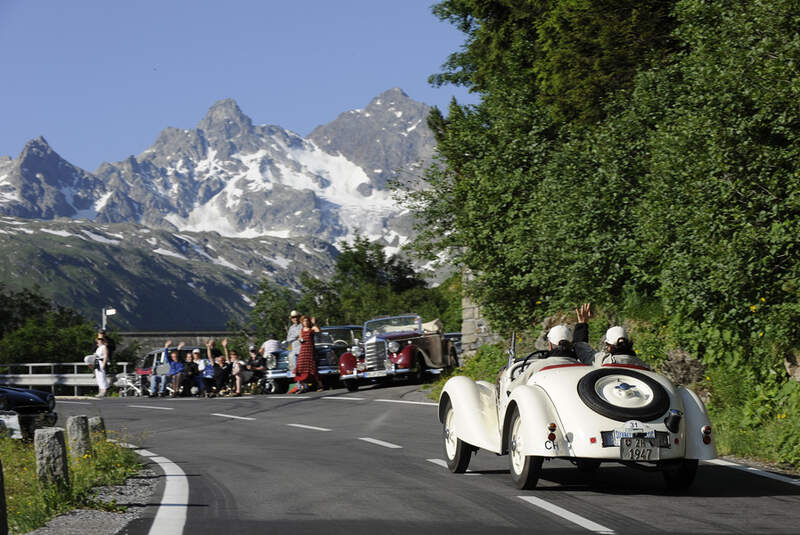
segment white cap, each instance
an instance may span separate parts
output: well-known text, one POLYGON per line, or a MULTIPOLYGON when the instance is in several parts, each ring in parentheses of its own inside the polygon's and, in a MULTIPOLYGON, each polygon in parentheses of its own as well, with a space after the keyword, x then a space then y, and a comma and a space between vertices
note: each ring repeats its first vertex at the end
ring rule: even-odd
POLYGON ((569 326, 565 325, 557 325, 549 330, 547 334, 547 339, 552 345, 556 346, 562 341, 572 342, 573 336, 572 330, 569 326))
POLYGON ((605 338, 605 342, 612 346, 616 346, 621 338, 627 341, 628 337, 626 332, 624 328, 620 326, 613 326, 606 331, 605 338))
POLYGON ((300 315, 298 311, 294 310, 293 309, 290 313, 290 317, 300 317, 300 315))

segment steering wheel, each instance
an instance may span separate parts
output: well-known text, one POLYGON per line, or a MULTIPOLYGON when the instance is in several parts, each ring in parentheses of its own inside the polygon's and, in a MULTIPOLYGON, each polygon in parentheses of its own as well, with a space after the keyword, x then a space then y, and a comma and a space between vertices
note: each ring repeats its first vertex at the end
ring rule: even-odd
POLYGON ((333 344, 336 345, 343 345, 347 346, 348 344, 345 340, 339 339, 335 340, 334 340, 333 344))
POLYGON ((515 360, 515 364, 521 362, 522 364, 514 367, 511 372, 510 379, 513 380, 517 378, 527 367, 529 365, 528 361, 531 359, 541 359, 549 357, 549 351, 545 350, 538 350, 529 354, 523 358, 517 359, 515 360))

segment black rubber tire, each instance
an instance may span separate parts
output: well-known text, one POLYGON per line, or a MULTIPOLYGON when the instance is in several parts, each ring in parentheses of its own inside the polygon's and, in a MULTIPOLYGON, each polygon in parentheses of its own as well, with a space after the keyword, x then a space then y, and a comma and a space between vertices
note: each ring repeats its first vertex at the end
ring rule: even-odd
POLYGON ((587 373, 578 383, 577 388, 579 396, 586 406, 602 416, 618 421, 638 420, 645 422, 654 420, 664 415, 669 408, 670 404, 669 396, 661 384, 649 377, 634 370, 619 368, 603 368, 587 373), (595 390, 595 383, 600 379, 609 375, 629 376, 645 383, 653 391, 653 399, 645 407, 626 408, 613 405, 601 398, 595 390))
POLYGON ((286 381, 274 381, 274 386, 273 393, 276 394, 284 394, 288 391, 289 383, 286 381))
POLYGON ((663 474, 667 488, 671 490, 683 490, 689 487, 693 482, 695 478, 698 465, 698 460, 694 459, 683 459, 679 464, 664 469, 663 474))
POLYGON ((425 377, 425 368, 424 361, 421 355, 417 354, 415 358, 415 363, 416 371, 410 375, 411 382, 414 384, 423 384, 425 377))
POLYGON ((353 379, 346 379, 342 381, 349 392, 354 392, 358 391, 359 387, 358 381, 353 379))
POLYGON ((544 458, 539 456, 525 456, 523 463, 522 468, 519 472, 515 469, 511 444, 515 423, 520 417, 518 408, 515 408, 512 416, 509 422, 509 439, 508 450, 509 466, 512 483, 518 488, 524 490, 529 490, 535 488, 542 471, 542 466, 544 458))
POLYGON ((577 468, 580 472, 589 473, 595 472, 599 468, 601 461, 593 459, 576 459, 575 461, 577 468))
POLYGON ((475 449, 474 447, 460 439, 456 438, 456 442, 455 451, 452 458, 447 450, 448 432, 448 413, 453 411, 452 406, 448 401, 445 409, 442 427, 443 433, 443 449, 448 469, 453 473, 463 473, 467 470, 472 454, 475 449))

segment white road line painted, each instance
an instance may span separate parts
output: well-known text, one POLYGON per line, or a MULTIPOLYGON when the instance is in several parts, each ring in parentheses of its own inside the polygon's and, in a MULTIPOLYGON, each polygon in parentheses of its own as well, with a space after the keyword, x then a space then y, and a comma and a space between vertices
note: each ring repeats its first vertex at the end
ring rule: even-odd
MULTIPOLYGON (((442 459, 426 459, 427 461, 442 467, 444 468, 448 468, 446 461, 442 459)), ((465 475, 478 476, 482 474, 475 472, 468 470, 463 474, 465 475)))
POLYGON ((265 395, 262 399, 292 399, 300 401, 312 399, 315 399, 315 397, 311 397, 300 395, 265 395))
MULTIPOLYGON (((176 464, 167 458, 159 456, 149 456, 151 460, 159 465, 165 476, 165 486, 161 501, 152 525, 149 531, 149 535, 170 535, 183 532, 187 514, 189 491, 188 480, 183 470, 176 464)), ((147 450, 136 450, 150 454, 147 450)))
POLYGON ((148 409, 161 410, 174 410, 174 408, 163 407, 157 406, 152 406, 134 405, 130 404, 129 407, 138 408, 148 409))
POLYGON ((366 437, 360 437, 359 440, 360 440, 381 446, 383 447, 395 449, 402 448, 402 446, 372 438, 366 437))
POLYGON ((87 405, 91 405, 91 403, 89 402, 71 401, 57 400, 57 403, 62 404, 74 404, 87 405))
POLYGON ((304 429, 320 431, 325 431, 323 432, 331 431, 331 429, 301 424, 290 423, 292 424, 287 424, 287 426, 289 426, 304 429))
POLYGON ((375 399, 376 402, 396 403, 405 404, 410 404, 430 406, 438 406, 438 403, 424 402, 409 401, 401 400, 379 399, 375 399))
POLYGON ((232 415, 217 413, 211 413, 211 415, 216 416, 234 419, 245 420, 256 420, 256 418, 250 417, 244 417, 232 415))
POLYGON ((157 455, 147 450, 143 449, 138 449, 136 452, 138 455, 146 457, 156 457, 157 455))
POLYGON ((800 479, 797 479, 773 473, 753 467, 743 465, 722 459, 714 459, 705 462, 744 471, 768 478, 794 485, 800 485, 800 479))
POLYGON ((616 533, 611 529, 580 516, 554 504, 533 496, 519 496, 517 497, 535 506, 545 510, 595 533, 610 535, 616 533))
POLYGON ((362 401, 366 399, 367 398, 353 397, 349 397, 327 396, 323 396, 323 399, 336 400, 358 401, 362 401))

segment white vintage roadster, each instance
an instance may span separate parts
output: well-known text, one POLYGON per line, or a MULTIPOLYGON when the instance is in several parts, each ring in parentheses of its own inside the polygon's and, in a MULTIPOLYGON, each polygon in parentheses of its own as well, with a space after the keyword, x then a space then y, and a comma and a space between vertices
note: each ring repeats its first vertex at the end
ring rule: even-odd
POLYGON ((549 356, 548 351, 537 351, 522 357, 516 357, 513 341, 508 363, 501 371, 496 384, 458 376, 447 381, 440 396, 439 417, 443 425, 444 448, 449 469, 457 474, 466 471, 472 454, 481 448, 500 455, 508 454, 512 481, 520 489, 534 488, 540 476, 544 459, 569 459, 582 471, 596 470, 602 462, 616 462, 651 471, 662 471, 668 488, 679 489, 688 487, 694 479, 699 460, 714 459, 716 452, 710 422, 703 403, 693 391, 677 386, 665 377, 638 364, 598 362, 592 365, 583 363, 574 358, 549 356))

